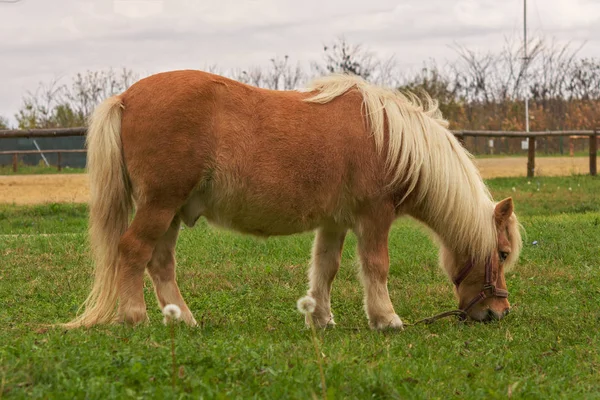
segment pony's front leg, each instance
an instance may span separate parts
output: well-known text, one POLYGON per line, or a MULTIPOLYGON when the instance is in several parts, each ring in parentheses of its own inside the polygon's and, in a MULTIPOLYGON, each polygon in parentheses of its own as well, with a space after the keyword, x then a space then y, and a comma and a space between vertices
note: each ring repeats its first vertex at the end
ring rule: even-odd
POLYGON ((330 300, 330 296, 332 283, 340 266, 341 256, 346 230, 340 230, 321 228, 317 231, 313 247, 313 253, 311 267, 309 273, 310 288, 307 294, 316 300, 316 307, 312 317, 316 325, 321 327, 325 327, 329 325, 335 325, 331 311, 330 300))
POLYGON ((370 327, 374 329, 403 329, 403 323, 395 312, 388 293, 387 280, 389 269, 388 236, 392 221, 380 218, 365 218, 360 221, 355 232, 358 238, 358 249, 361 262, 361 276, 365 290, 365 308, 369 321, 370 327))

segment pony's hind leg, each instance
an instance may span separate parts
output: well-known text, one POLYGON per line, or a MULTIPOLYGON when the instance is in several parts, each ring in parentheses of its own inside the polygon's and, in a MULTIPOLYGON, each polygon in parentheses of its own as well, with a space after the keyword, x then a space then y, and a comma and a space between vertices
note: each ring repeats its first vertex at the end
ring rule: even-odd
POLYGON ((389 268, 388 235, 392 222, 378 218, 363 218, 360 222, 356 231, 359 255, 361 260, 361 276, 365 290, 365 308, 369 321, 370 327, 374 329, 402 329, 403 323, 395 312, 388 293, 387 282, 389 268))
POLYGON ((147 320, 147 315, 143 292, 143 286, 144 272, 151 259, 155 246, 167 231, 175 215, 174 211, 164 209, 159 207, 144 204, 138 207, 136 214, 130 226, 120 239, 119 246, 119 263, 117 275, 117 288, 119 300, 118 313, 118 320, 132 324, 136 324, 147 320))
POLYGON ((186 323, 193 326, 197 324, 193 316, 185 302, 181 294, 176 281, 175 266, 176 268, 175 255, 175 248, 180 227, 181 221, 178 214, 173 219, 169 228, 162 238, 157 243, 151 260, 148 264, 147 268, 154 285, 156 297, 160 308, 162 309, 168 304, 173 304, 178 306, 181 310, 181 319, 186 323))
POLYGON ((316 307, 313 316, 314 321, 317 326, 324 327, 328 325, 335 325, 331 311, 330 304, 330 295, 332 283, 339 268, 341 259, 341 255, 346 232, 345 230, 329 230, 321 228, 317 231, 313 247, 313 254, 311 267, 309 273, 309 278, 310 286, 308 294, 316 300, 316 307))

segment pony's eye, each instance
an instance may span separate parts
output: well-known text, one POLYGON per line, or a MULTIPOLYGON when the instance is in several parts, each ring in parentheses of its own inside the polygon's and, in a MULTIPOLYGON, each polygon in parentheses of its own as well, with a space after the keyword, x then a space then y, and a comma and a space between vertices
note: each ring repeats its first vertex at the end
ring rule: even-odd
POLYGON ((500 261, 503 262, 506 260, 509 254, 510 253, 500 251, 499 254, 500 261))

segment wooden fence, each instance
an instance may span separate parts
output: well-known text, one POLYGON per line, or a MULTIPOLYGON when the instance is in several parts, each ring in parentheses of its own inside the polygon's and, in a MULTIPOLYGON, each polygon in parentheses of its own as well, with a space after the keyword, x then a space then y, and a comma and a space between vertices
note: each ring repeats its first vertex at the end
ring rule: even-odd
POLYGON ((535 174, 535 160, 536 138, 543 137, 578 136, 589 137, 589 167, 590 175, 596 176, 597 170, 598 128, 593 130, 576 130, 554 131, 525 132, 523 131, 477 131, 467 130, 453 131, 456 137, 464 144, 464 138, 469 136, 474 137, 508 137, 526 139, 528 140, 528 149, 527 176, 532 178, 535 174))
POLYGON ((53 149, 49 150, 34 150, 12 151, 0 151, 0 155, 12 155, 12 166, 13 172, 18 172, 18 156, 28 154, 40 154, 57 153, 57 167, 58 171, 62 171, 62 154, 67 153, 85 153, 88 151, 84 149, 66 149, 56 150, 53 149))
MULTIPOLYGON (((589 167, 590 175, 595 176, 597 171, 598 129, 592 130, 541 131, 537 132, 511 131, 489 131, 457 130, 452 133, 464 144, 465 137, 485 137, 492 138, 499 137, 528 139, 528 146, 527 177, 533 177, 535 173, 535 158, 536 138, 543 137, 577 136, 589 137, 589 167)), ((86 127, 78 127, 76 128, 40 129, 20 130, 0 130, 0 139, 7 138, 41 138, 56 137, 85 136, 86 132, 86 127)), ((33 150, 29 151, 0 151, 0 155, 7 154, 13 154, 13 168, 16 172, 18 154, 45 153, 58 153, 59 161, 61 153, 85 152, 85 150, 44 150, 40 151, 33 150)), ((60 160, 57 168, 60 170, 60 160)))
MULTIPOLYGON (((74 128, 40 129, 16 130, 0 130, 0 139, 19 138, 43 138, 85 136, 88 128, 82 127, 74 128)), ((0 151, 0 155, 12 155, 12 166, 13 172, 18 172, 18 156, 29 154, 57 154, 57 168, 60 172, 62 168, 62 154, 69 153, 86 153, 86 149, 71 149, 67 150, 63 149, 48 149, 46 150, 4 150, 0 151)), ((1 144, 0 149, 2 149, 1 144)))

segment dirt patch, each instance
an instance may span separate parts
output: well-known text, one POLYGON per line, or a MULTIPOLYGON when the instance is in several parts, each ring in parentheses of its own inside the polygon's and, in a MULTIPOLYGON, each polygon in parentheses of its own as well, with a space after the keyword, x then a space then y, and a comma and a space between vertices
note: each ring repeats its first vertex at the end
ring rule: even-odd
MULTIPOLYGON (((585 157, 539 157, 534 161, 536 162, 535 171, 535 176, 566 176, 574 174, 589 174, 589 158, 585 157)), ((489 158, 477 159, 476 163, 484 178, 507 177, 513 177, 526 176, 527 168, 527 157, 505 157, 503 158, 489 158)))
POLYGON ((73 203, 80 203, 87 202, 89 197, 88 180, 86 174, 52 174, 50 175, 14 175, 0 176, 0 203, 9 204, 73 203))
MULTIPOLYGON (((54 174, 52 175, 18 175, 0 176, 0 203, 9 204, 35 204, 56 202, 61 203, 82 203, 88 201, 89 194, 87 174, 54 174)), ((561 176, 575 174, 589 174, 589 159, 585 157, 548 157, 536 159, 536 176, 561 176)), ((508 157, 504 158, 493 158, 477 159, 476 162, 484 178, 525 176, 527 159, 523 157, 508 157)))

